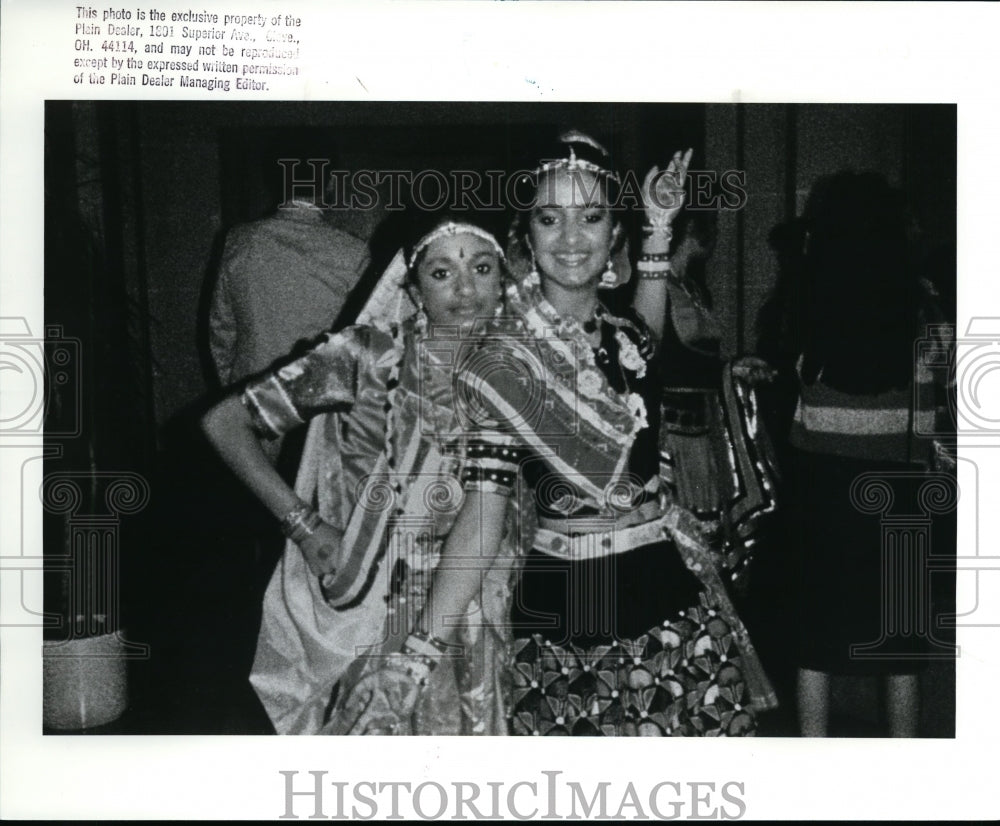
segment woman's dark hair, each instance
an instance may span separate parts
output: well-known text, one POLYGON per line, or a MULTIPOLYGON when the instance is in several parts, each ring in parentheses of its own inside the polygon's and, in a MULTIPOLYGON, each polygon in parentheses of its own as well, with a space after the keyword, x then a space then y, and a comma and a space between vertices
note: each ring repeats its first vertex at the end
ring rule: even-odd
POLYGON ((540 145, 523 158, 514 184, 512 208, 519 211, 530 211, 536 199, 539 183, 548 169, 559 168, 560 162, 576 161, 579 165, 575 168, 596 172, 607 195, 609 203, 617 203, 620 183, 611 156, 604 147, 588 135, 577 130, 568 130, 540 145))
MULTIPOLYGON (((536 203, 539 185, 548 171, 547 166, 551 169, 559 168, 554 162, 568 161, 572 158, 586 165, 575 167, 582 172, 588 171, 588 164, 604 172, 597 172, 598 183, 602 186, 614 213, 619 195, 620 183, 610 155, 604 147, 588 135, 577 130, 568 130, 542 144, 521 159, 513 186, 510 207, 513 214, 508 235, 508 255, 512 262, 529 257, 525 243, 532 209, 536 203)), ((618 231, 611 254, 619 253, 626 240, 626 232, 618 231)), ((581 195, 587 190, 581 185, 581 195)), ((615 223, 621 222, 615 214, 615 223)))
POLYGON ((803 317, 801 326, 804 380, 812 382, 822 373, 825 384, 845 392, 870 394, 903 387, 912 379, 913 347, 921 315, 919 281, 910 266, 906 205, 901 192, 891 187, 883 177, 875 173, 843 172, 818 180, 810 193, 801 221, 804 247, 801 262, 800 281, 803 317))
POLYGON ((558 162, 577 160, 581 172, 589 169, 596 172, 610 204, 617 204, 620 184, 611 156, 597 141, 579 130, 566 130, 536 147, 522 157, 513 184, 510 207, 519 214, 529 213, 536 201, 539 184, 548 168, 558 168, 558 162))

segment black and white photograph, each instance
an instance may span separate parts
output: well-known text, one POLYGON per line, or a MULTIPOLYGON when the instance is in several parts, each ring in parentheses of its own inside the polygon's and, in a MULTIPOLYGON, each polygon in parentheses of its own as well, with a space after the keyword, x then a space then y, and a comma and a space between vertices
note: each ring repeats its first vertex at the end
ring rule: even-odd
POLYGON ((955 647, 943 618, 954 614, 955 499, 946 360, 955 324, 955 107, 946 105, 336 104, 51 101, 46 108, 46 322, 78 346, 75 380, 53 388, 47 414, 58 418, 44 472, 47 617, 44 728, 143 734, 392 734, 953 737, 955 647), (81 672, 67 652, 114 645, 123 655, 81 672))
MULTIPOLYGON (((964 668, 998 676, 983 641, 996 625, 989 545, 994 344, 1000 325, 966 285, 988 238, 967 239, 993 206, 968 199, 970 112, 956 94, 772 93, 758 98, 620 88, 549 85, 517 47, 530 95, 456 93, 427 65, 427 91, 369 92, 379 64, 359 64, 349 92, 278 92, 321 64, 295 10, 194 8, 66 7, 69 69, 34 96, 15 145, 32 144, 35 195, 19 211, 10 139, 4 163, 4 302, 0 340, 5 508, 3 539, 4 727, 16 707, 25 749, 5 748, 2 762, 14 783, 35 775, 56 750, 82 767, 66 795, 85 795, 92 816, 170 816, 186 809, 145 774, 105 810, 92 781, 146 759, 209 798, 216 769, 275 817, 598 818, 889 817, 911 783, 935 806, 967 780, 932 782, 946 749, 970 749, 989 734, 989 708, 965 699, 964 668), (839 776, 857 791, 828 809, 801 810, 809 795, 830 795, 839 776), (831 782, 802 785, 810 760, 831 782), (658 748, 623 738, 675 738, 658 748), (139 799, 148 781, 165 800, 139 799), (580 737, 573 745, 521 738, 580 737), (32 679, 8 679, 14 660, 32 679)), ((40 796, 17 803, 19 816, 42 817, 64 809, 40 796)), ((565 3, 586 18, 599 4, 565 3)))

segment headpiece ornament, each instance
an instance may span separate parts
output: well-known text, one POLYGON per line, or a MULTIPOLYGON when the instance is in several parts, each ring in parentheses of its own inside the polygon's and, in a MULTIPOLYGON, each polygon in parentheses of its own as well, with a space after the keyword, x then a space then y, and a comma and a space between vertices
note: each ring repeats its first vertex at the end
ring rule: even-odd
POLYGON ((574 145, 583 145, 591 148, 603 159, 609 159, 607 151, 591 137, 577 130, 571 130, 559 136, 558 143, 566 146, 568 153, 567 157, 544 161, 532 172, 532 176, 539 176, 555 169, 580 169, 611 180, 620 185, 621 181, 617 173, 605 166, 578 156, 574 145))
POLYGON ((433 242, 443 237, 450 237, 462 234, 470 234, 490 243, 500 258, 504 260, 504 252, 492 234, 478 226, 468 223, 450 221, 440 225, 419 240, 414 246, 407 264, 411 270, 415 267, 417 260, 422 252, 433 242))
POLYGON ((478 226, 470 223, 450 221, 440 225, 419 240, 411 252, 408 264, 402 248, 397 252, 372 292, 368 300, 356 319, 356 323, 370 325, 388 332, 419 309, 405 287, 408 270, 413 268, 421 253, 432 243, 441 237, 465 234, 470 234, 489 242, 501 260, 505 260, 504 252, 492 234, 478 226))

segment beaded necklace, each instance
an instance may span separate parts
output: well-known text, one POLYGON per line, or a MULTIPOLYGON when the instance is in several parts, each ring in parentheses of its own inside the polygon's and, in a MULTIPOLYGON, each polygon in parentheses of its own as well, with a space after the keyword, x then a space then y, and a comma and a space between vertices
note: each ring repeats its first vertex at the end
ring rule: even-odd
MULTIPOLYGON (((397 459, 394 450, 396 403, 401 373, 406 352, 403 323, 394 323, 392 329, 394 359, 386 383, 386 397, 384 405, 385 425, 384 449, 390 484, 394 492, 397 514, 402 514, 402 489, 403 479, 396 466, 397 459)), ((422 311, 417 313, 414 335, 414 346, 417 346, 426 330, 426 317, 422 311)))
MULTIPOLYGON (((507 293, 512 306, 516 306, 519 300, 527 299, 560 337, 566 338, 580 335, 587 332, 585 324, 593 324, 593 333, 609 323, 607 311, 599 301, 591 321, 581 323, 572 317, 565 319, 559 315, 541 292, 541 279, 537 270, 533 270, 520 282, 527 294, 520 297, 517 285, 511 285, 507 293)), ((648 426, 647 411, 641 394, 632 391, 624 373, 625 393, 618 394, 598 367, 597 358, 606 364, 609 357, 605 347, 591 348, 588 342, 586 347, 581 348, 584 363, 578 377, 578 386, 585 395, 595 396, 606 382, 610 392, 621 396, 636 422, 635 433, 648 426)), ((621 368, 635 372, 637 378, 642 378, 646 373, 645 360, 634 345, 617 324, 615 338, 618 344, 618 360, 621 368)), ((536 338, 544 338, 550 333, 526 321, 528 328, 536 338)))
MULTIPOLYGON (((423 542, 428 535, 419 530, 412 545, 406 543, 406 549, 396 561, 391 572, 389 590, 385 598, 388 614, 395 615, 401 611, 407 611, 406 624, 412 624, 423 605, 431 574, 436 566, 440 551, 431 543, 423 542)), ((386 397, 384 408, 386 424, 384 447, 389 483, 393 492, 395 516, 402 517, 405 512, 403 489, 410 473, 409 469, 400 470, 394 444, 399 406, 400 381, 406 356, 406 338, 404 324, 393 324, 392 329, 394 359, 386 383, 386 397)), ((446 411, 450 423, 442 426, 441 417, 433 397, 421 400, 427 405, 435 408, 432 414, 429 408, 422 408, 421 413, 430 413, 437 442, 441 446, 450 425, 451 409, 446 411)), ((420 346, 426 339, 428 320, 421 309, 415 317, 412 349, 418 358, 422 351, 434 356, 420 346)), ((439 472, 448 474, 446 462, 439 468, 439 472)), ((423 435, 415 432, 412 438, 423 439, 423 435)))
MULTIPOLYGON (((394 444, 397 429, 398 401, 401 375, 406 356, 406 346, 404 324, 398 323, 392 326, 393 348, 394 359, 386 382, 386 397, 383 407, 386 422, 385 426, 384 449, 390 485, 394 491, 397 515, 402 513, 402 491, 408 472, 400 472, 394 444)), ((420 309, 415 317, 413 337, 413 349, 416 354, 420 354, 422 344, 426 339, 428 324, 427 316, 420 309)), ((441 425, 440 415, 430 415, 434 425, 435 436, 440 444, 450 424, 441 425)), ((434 399, 428 398, 424 400, 427 406, 435 405, 434 399)), ((446 413, 450 416, 450 410, 446 413)))

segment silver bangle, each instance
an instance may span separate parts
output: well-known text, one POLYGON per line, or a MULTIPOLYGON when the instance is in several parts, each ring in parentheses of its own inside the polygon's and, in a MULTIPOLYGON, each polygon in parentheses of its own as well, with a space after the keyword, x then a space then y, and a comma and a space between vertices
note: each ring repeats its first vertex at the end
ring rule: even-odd
POLYGON ((311 536, 322 520, 317 512, 309 505, 302 503, 284 515, 280 522, 280 527, 283 534, 292 541, 297 543, 311 536))

